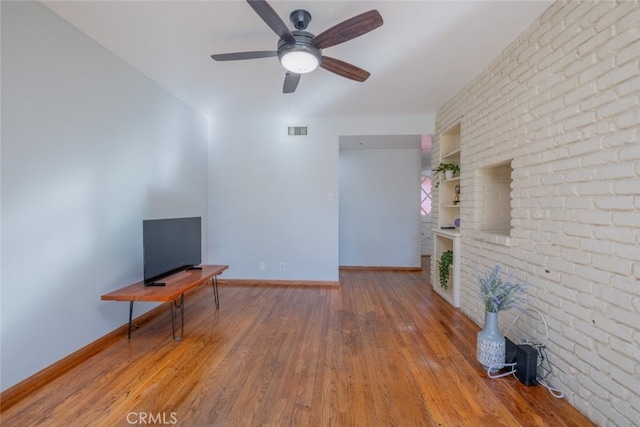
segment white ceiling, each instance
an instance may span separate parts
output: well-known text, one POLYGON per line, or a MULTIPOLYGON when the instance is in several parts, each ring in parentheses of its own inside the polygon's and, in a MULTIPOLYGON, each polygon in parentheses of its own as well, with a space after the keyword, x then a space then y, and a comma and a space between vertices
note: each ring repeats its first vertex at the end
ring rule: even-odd
POLYGON ((45 1, 45 5, 128 63, 206 116, 213 117, 309 117, 364 116, 432 114, 476 75, 554 2, 547 0, 525 1, 369 1, 363 0, 341 1, 307 0, 269 2, 281 18, 289 25, 288 14, 295 9, 304 8, 312 14, 312 20, 307 30, 316 35, 345 19, 376 8, 384 18, 384 25, 374 31, 345 43, 324 50, 324 54, 354 64, 372 73, 365 83, 353 82, 322 69, 303 75, 295 94, 282 94, 284 70, 275 58, 215 63, 210 54, 256 50, 275 50, 278 38, 244 0, 175 1, 45 1))

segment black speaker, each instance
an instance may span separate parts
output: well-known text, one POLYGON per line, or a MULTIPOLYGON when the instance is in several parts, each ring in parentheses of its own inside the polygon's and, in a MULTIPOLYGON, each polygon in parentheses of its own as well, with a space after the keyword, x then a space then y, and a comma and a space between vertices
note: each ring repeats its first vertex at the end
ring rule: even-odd
POLYGON ((537 363, 538 353, 536 349, 529 345, 517 345, 516 366, 516 377, 524 384, 528 386, 536 384, 537 370, 537 363))

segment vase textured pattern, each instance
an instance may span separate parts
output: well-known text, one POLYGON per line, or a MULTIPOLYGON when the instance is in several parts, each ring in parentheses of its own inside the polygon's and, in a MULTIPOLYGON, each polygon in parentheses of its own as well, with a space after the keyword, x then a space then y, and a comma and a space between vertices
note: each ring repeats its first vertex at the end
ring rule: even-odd
POLYGON ((485 320, 484 327, 477 335, 477 360, 482 365, 485 370, 492 366, 497 366, 491 371, 498 371, 505 362, 505 339, 500 333, 498 326, 498 313, 494 313, 485 311, 485 320))

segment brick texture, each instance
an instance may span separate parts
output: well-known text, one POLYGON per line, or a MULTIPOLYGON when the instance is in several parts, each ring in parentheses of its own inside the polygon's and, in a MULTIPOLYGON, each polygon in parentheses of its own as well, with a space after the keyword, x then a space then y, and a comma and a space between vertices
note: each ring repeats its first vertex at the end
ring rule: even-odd
MULTIPOLYGON (((640 6, 638 1, 570 1, 557 1, 479 75, 438 111, 433 149, 434 168, 439 158, 439 134, 459 119, 461 124, 461 309, 480 325, 484 319, 483 306, 477 296, 476 273, 499 263, 516 278, 529 283, 527 305, 541 312, 549 326, 548 357, 553 369, 547 381, 562 391, 571 403, 600 426, 640 426, 640 6), (498 239, 487 228, 488 219, 479 212, 491 212, 478 179, 484 170, 511 164, 510 227, 501 228, 498 239)), ((545 333, 536 316, 526 316, 509 331, 511 340, 525 335, 541 343, 545 333)), ((500 313, 503 332, 516 313, 500 313)))

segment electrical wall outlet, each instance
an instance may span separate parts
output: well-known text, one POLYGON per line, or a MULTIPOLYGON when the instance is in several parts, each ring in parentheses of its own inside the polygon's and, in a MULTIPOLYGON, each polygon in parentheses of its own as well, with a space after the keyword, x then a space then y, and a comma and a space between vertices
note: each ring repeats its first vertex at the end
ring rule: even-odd
POLYGON ((281 271, 285 271, 286 269, 286 267, 285 262, 280 262, 280 269, 281 271))

